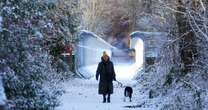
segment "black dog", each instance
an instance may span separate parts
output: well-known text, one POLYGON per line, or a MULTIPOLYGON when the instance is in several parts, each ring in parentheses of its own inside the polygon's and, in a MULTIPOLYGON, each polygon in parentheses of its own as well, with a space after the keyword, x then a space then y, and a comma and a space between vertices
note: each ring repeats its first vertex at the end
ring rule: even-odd
POLYGON ((124 92, 124 103, 126 101, 126 97, 129 97, 130 102, 133 100, 131 100, 133 92, 133 91, 132 87, 128 86, 126 86, 124 92))

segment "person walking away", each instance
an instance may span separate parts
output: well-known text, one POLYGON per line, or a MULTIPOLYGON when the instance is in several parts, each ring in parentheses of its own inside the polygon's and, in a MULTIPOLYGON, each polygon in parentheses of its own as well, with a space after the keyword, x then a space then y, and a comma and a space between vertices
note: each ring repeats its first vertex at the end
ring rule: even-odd
POLYGON ((116 77, 114 69, 114 65, 113 64, 106 52, 104 50, 103 55, 101 58, 101 62, 98 65, 96 73, 96 79, 97 81, 99 76, 100 77, 99 79, 99 83, 98 94, 104 95, 103 96, 103 103, 105 103, 106 101, 106 94, 107 96, 107 101, 109 104, 110 102, 110 95, 113 94, 113 80, 116 81, 116 77))

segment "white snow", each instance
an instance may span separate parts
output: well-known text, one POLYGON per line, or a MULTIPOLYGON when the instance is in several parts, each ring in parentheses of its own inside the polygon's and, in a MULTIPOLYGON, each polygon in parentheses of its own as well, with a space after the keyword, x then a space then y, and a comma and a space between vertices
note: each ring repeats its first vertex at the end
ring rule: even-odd
MULTIPOLYGON (((107 42, 103 39, 94 33, 86 30, 81 30, 80 33, 80 35, 84 34, 88 34, 92 37, 96 38, 99 42, 101 42, 105 44, 105 46, 108 46, 112 48, 116 48, 114 47, 107 42)), ((95 41, 93 42, 97 44, 95 41)), ((86 37, 86 36, 85 35, 85 37, 86 37)))
POLYGON ((43 38, 43 34, 39 31, 36 31, 35 34, 35 36, 39 38, 43 38))
MULTIPOLYGON (((5 95, 3 85, 1 75, 0 78, 0 105, 5 105, 6 96, 5 95)), ((0 72, 0 74, 1 74, 1 73, 0 72)))
POLYGON ((0 15, 0 31, 2 31, 2 25, 3 19, 0 15))
MULTIPOLYGON (((132 102, 129 102, 129 100, 126 100, 126 102, 123 101, 123 96, 124 88, 118 87, 118 85, 115 81, 114 84, 114 92, 111 96, 111 103, 102 103, 102 95, 99 95, 98 92, 98 81, 97 81, 94 79, 87 80, 79 79, 73 79, 66 83, 65 84, 66 93, 61 97, 61 105, 55 109, 58 110, 128 110, 131 108, 126 108, 123 106, 134 106, 138 104, 144 99, 139 93, 138 95, 137 89, 133 88, 135 90, 133 95, 132 102)), ((136 82, 128 80, 119 80, 125 85, 129 85, 133 87, 136 82)), ((155 109, 147 108, 134 108, 134 110, 158 110, 154 108, 155 109)))

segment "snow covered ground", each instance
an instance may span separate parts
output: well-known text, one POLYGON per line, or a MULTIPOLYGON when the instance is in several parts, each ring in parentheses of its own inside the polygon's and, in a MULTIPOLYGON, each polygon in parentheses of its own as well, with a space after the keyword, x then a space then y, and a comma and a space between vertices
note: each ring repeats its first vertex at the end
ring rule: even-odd
POLYGON ((97 81, 93 78, 89 80, 79 79, 73 79, 65 83, 65 88, 66 92, 61 98, 61 105, 55 110, 133 110, 131 109, 138 110, 156 110, 158 109, 146 108, 138 108, 140 107, 132 108, 128 108, 124 106, 135 106, 139 104, 144 98, 145 97, 139 94, 138 95, 137 89, 134 88, 136 83, 135 81, 125 80, 119 80, 125 85, 129 85, 133 87, 134 91, 132 102, 129 102, 128 99, 125 103, 123 100, 123 96, 124 88, 118 87, 118 85, 115 81, 114 84, 114 93, 111 97, 111 103, 102 103, 102 96, 100 95, 98 95, 98 81, 97 81))

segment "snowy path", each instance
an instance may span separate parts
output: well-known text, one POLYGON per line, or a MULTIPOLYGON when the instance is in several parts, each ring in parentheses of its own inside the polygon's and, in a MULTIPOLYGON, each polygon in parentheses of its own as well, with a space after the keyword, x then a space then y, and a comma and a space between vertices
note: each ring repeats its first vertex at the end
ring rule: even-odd
MULTIPOLYGON (((57 110, 133 110, 150 110, 152 109, 144 108, 126 108, 123 106, 132 106, 137 105, 139 101, 138 100, 143 98, 137 94, 138 93, 134 91, 132 102, 129 102, 128 100, 125 102, 123 102, 123 88, 118 87, 117 83, 115 81, 114 84, 114 93, 111 97, 111 103, 102 103, 102 96, 100 95, 98 95, 97 90, 98 83, 96 80, 92 79, 88 80, 78 79, 73 79, 66 83, 65 84, 66 93, 61 97, 61 103, 60 107, 57 108, 57 110)), ((131 85, 131 86, 135 83, 132 81, 129 83, 124 83, 128 81, 120 81, 122 82, 126 85, 131 85)))

